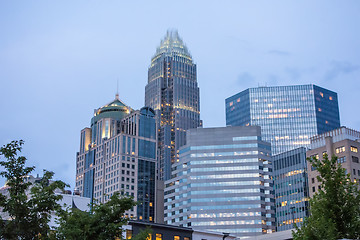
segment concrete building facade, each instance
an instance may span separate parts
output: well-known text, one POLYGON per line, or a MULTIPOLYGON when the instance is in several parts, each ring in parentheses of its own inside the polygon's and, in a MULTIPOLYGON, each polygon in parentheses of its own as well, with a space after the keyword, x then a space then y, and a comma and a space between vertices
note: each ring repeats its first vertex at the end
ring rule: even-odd
MULTIPOLYGON (((340 128, 318 135, 311 138, 311 149, 306 153, 308 158, 314 158, 312 157, 323 159, 323 156, 326 154, 330 157, 334 155, 338 156, 338 162, 341 163, 342 167, 346 169, 347 173, 349 173, 352 181, 358 182, 360 178, 360 164, 359 160, 360 156, 360 132, 355 130, 350 129, 345 127, 340 127, 340 128)), ((309 191, 311 198, 321 187, 321 183, 317 179, 318 173, 316 169, 312 168, 309 162, 307 164, 308 169, 308 173, 309 191)))
POLYGON ((274 201, 273 188, 270 144, 261 140, 261 131, 259 126, 245 127, 201 128, 187 130, 186 145, 180 149, 180 160, 173 165, 172 178, 165 182, 165 223, 206 231, 227 232, 238 237, 253 236, 275 231, 274 201))
POLYGON ((163 222, 163 207, 159 207, 156 203, 156 190, 157 186, 156 175, 156 164, 157 160, 156 149, 156 124, 155 113, 149 106, 136 111, 130 108, 119 99, 117 95, 115 100, 96 110, 91 121, 91 128, 85 128, 81 131, 80 150, 77 155, 76 186, 82 196, 88 197, 95 202, 102 203, 107 202, 115 192, 120 192, 122 195, 133 196, 135 201, 140 202, 137 206, 126 212, 129 218, 152 222, 157 221, 163 222), (158 206, 158 211, 160 215, 156 214, 158 206))

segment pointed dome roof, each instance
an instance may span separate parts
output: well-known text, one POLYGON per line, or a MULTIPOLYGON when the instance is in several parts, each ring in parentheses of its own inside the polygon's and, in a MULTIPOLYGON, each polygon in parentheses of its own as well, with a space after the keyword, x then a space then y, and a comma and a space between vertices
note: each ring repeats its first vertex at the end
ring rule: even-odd
POLYGON ((183 41, 180 37, 177 30, 168 30, 165 37, 164 38, 161 42, 159 47, 157 49, 155 54, 153 58, 155 58, 160 55, 173 56, 174 54, 183 56, 183 57, 187 58, 192 61, 192 58, 190 53, 187 47, 183 41))
POLYGON ((94 117, 92 118, 92 122, 97 122, 99 119, 104 118, 112 118, 120 120, 127 115, 132 111, 132 109, 119 99, 119 95, 117 93, 116 96, 114 100, 107 104, 99 108, 94 110, 94 117))

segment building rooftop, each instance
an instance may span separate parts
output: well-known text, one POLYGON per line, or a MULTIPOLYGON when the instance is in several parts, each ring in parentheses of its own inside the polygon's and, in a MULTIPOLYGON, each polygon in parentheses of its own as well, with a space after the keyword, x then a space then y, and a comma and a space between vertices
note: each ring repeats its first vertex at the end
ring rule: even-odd
POLYGON ((168 56, 172 56, 175 54, 179 56, 181 56, 188 59, 188 60, 192 61, 192 58, 190 53, 187 47, 179 35, 177 30, 168 30, 163 40, 161 40, 160 46, 156 49, 156 53, 153 57, 152 62, 159 58, 162 55, 168 56))
POLYGON ((332 137, 332 141, 334 142, 338 142, 347 139, 355 141, 359 141, 360 137, 360 132, 343 126, 342 127, 326 132, 322 134, 316 135, 310 138, 311 143, 310 148, 313 149, 323 146, 325 146, 325 138, 328 137, 332 137))

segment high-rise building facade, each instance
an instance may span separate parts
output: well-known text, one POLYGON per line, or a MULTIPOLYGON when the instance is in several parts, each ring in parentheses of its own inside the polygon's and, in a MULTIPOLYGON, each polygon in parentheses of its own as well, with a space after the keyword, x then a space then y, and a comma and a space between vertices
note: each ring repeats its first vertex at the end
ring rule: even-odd
POLYGON ((138 205, 127 212, 128 217, 135 219, 152 222, 156 221, 156 205, 155 201, 156 183, 156 164, 157 160, 156 151, 156 124, 155 113, 150 107, 145 107, 135 111, 126 105, 120 100, 117 95, 115 100, 95 110, 94 116, 91 121, 91 128, 85 128, 81 131, 80 150, 77 154, 76 186, 82 196, 91 198, 95 202, 107 202, 115 192, 119 192, 123 195, 133 196, 135 201, 138 201, 138 205))
POLYGON ((148 72, 148 82, 145 89, 145 106, 148 106, 155 110, 157 116, 158 126, 158 130, 159 178, 163 180, 171 179, 171 166, 179 157, 178 148, 185 144, 186 129, 196 128, 201 125, 200 116, 200 109, 199 88, 197 82, 196 66, 186 46, 176 31, 168 31, 164 39, 162 40, 153 57, 148 72))
POLYGON ((273 155, 294 149, 302 146, 307 147, 310 145, 310 137, 340 127, 340 122, 337 93, 311 84, 308 85, 266 87, 250 88, 226 99, 226 124, 229 126, 241 126, 254 125, 261 126, 263 140, 271 143, 273 155))
POLYGON ((279 154, 272 157, 275 196, 276 216, 276 231, 282 231, 294 228, 294 223, 300 224, 308 215, 309 202, 307 168, 306 157, 306 148, 301 147, 296 149, 279 154))
MULTIPOLYGON (((322 159, 326 153, 330 159, 334 155, 338 156, 338 161, 350 176, 351 180, 355 182, 359 182, 360 178, 360 141, 359 143, 360 136, 360 132, 355 130, 344 127, 340 127, 340 128, 318 135, 311 137, 311 143, 310 150, 307 151, 307 157, 312 158, 322 159)), ((317 176, 319 175, 318 171, 310 165, 308 161, 308 170, 309 192, 311 198, 321 187, 321 182, 317 181, 317 176)))
POLYGON ((173 178, 165 182, 165 223, 187 227, 190 226, 194 229, 230 233, 240 237, 258 235, 275 231, 274 200, 273 195, 272 166, 270 161, 270 144, 261 140, 260 126, 244 127, 200 128, 188 130, 186 144, 180 148, 180 160, 173 165, 173 178))

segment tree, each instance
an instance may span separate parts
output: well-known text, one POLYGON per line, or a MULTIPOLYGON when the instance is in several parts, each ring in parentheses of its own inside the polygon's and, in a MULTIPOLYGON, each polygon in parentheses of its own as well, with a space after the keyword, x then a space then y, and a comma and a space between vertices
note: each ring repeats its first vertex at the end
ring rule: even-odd
POLYGON ((136 202, 130 197, 121 197, 117 191, 107 203, 94 204, 90 212, 83 212, 77 209, 69 209, 68 211, 64 212, 59 221, 59 226, 57 230, 57 235, 58 239, 67 239, 71 240, 86 239, 92 239, 105 240, 109 239, 122 238, 122 226, 126 224, 128 219, 125 216, 125 211, 130 209, 136 205, 136 202))
POLYGON ((300 239, 308 240, 335 239, 347 238, 350 239, 360 239, 360 192, 357 184, 351 181, 350 176, 341 165, 337 161, 337 157, 333 156, 330 160, 326 154, 323 160, 315 159, 308 159, 313 167, 319 172, 318 181, 321 182, 321 189, 310 200, 310 210, 311 214, 303 223, 300 228, 296 226, 296 231, 293 231, 293 236, 295 240, 300 239))
POLYGON ((148 240, 152 238, 148 235, 152 234, 152 229, 150 227, 146 227, 146 228, 142 230, 136 235, 132 237, 132 240, 148 240))
POLYGON ((4 168, 0 175, 6 178, 7 182, 8 190, 7 196, 0 194, 0 208, 2 208, 2 212, 8 214, 9 219, 0 219, 0 239, 48 239, 50 231, 48 224, 52 212, 58 212, 61 207, 57 202, 63 197, 54 193, 56 189, 64 190, 66 184, 61 181, 56 181, 50 182, 55 173, 44 170, 44 177, 37 183, 26 182, 24 178, 30 174, 36 167, 25 167, 26 157, 18 155, 22 148, 24 141, 19 141, 14 141, 0 148, 0 155, 7 159, 4 161, 0 161, 0 165, 4 168))

